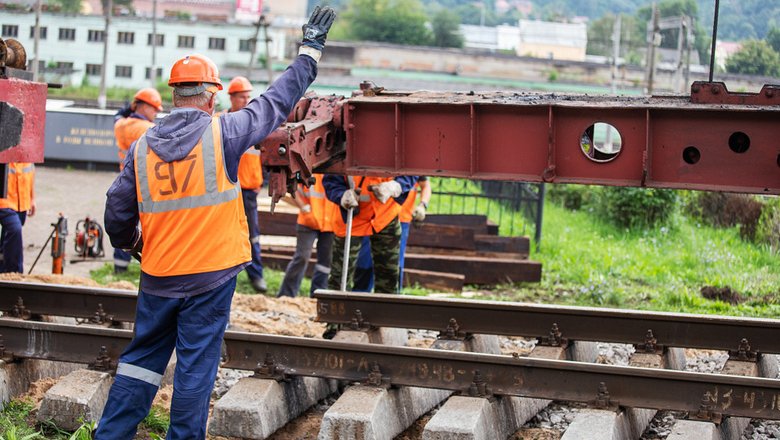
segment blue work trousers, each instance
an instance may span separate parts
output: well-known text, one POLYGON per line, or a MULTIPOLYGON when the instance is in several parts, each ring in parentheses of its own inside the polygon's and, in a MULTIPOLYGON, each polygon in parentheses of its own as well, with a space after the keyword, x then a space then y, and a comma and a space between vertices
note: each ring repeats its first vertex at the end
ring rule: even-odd
POLYGON ((254 280, 263 278, 263 267, 261 262, 260 231, 257 210, 257 200, 258 192, 253 190, 242 189, 243 202, 248 224, 250 244, 251 244, 251 262, 245 269, 251 280, 254 280))
MULTIPOLYGON (((367 236, 362 238, 362 244, 357 258, 356 267, 354 278, 354 292, 369 292, 373 291, 374 285, 374 280, 373 265, 371 253, 370 237, 367 236)), ((403 287, 403 278, 405 250, 410 230, 410 222, 400 222, 401 230, 399 260, 399 292, 403 287)))
POLYGON ((319 289, 327 289, 328 277, 331 271, 333 236, 333 232, 323 232, 297 224, 296 229, 297 239, 295 253, 286 268, 284 278, 277 296, 283 296, 296 297, 310 259, 315 239, 317 243, 317 261, 315 265, 311 281, 310 295, 319 289))
POLYGON ((0 273, 6 273, 11 272, 20 273, 24 273, 23 260, 23 242, 22 227, 26 220, 27 213, 18 211, 8 208, 4 208, 0 210, 0 224, 2 227, 2 232, 0 232, 0 248, 2 251, 3 259, 0 265, 0 273))
POLYGON ((185 298, 168 298, 146 294, 139 290, 133 339, 120 357, 116 376, 94 439, 99 440, 129 440, 134 438, 137 426, 148 414, 154 397, 160 385, 163 374, 175 348, 177 357, 170 417, 170 426, 166 435, 167 440, 184 439, 190 440, 205 439, 210 398, 221 356, 221 342, 228 322, 231 302, 237 279, 233 277, 230 281, 205 293, 185 298))

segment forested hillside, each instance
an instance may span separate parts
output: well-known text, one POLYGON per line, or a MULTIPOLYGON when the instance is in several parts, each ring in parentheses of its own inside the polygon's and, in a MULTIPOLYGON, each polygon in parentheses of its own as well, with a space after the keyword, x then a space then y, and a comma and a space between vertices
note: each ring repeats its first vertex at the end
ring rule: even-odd
MULTIPOLYGON (((720 0, 719 39, 737 41, 749 39, 764 39, 772 26, 780 27, 780 0, 720 0)), ((634 16, 639 9, 649 7, 653 0, 530 0, 533 5, 533 10, 527 18, 551 20, 564 20, 577 16, 587 16, 592 22, 608 14, 625 14, 634 16)), ((523 15, 515 10, 504 13, 498 13, 495 8, 496 0, 420 0, 426 10, 431 11, 443 8, 457 13, 464 24, 477 24, 481 22, 488 26, 514 22, 523 15), (480 8, 482 4, 486 5, 484 11, 480 8)), ((697 4, 699 25, 711 34, 715 0, 677 0, 684 4, 690 2, 697 4)), ((331 0, 329 3, 339 8, 344 8, 353 0, 331 0)), ((510 5, 523 3, 523 0, 506 0, 510 5)), ((688 6, 680 9, 689 10, 688 6)), ((312 4, 317 0, 309 0, 312 4)))

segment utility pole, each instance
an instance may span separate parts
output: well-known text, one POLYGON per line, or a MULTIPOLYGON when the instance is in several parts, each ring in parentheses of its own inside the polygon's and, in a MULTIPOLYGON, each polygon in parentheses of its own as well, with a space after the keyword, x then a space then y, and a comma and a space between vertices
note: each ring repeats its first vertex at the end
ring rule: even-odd
POLYGON ((686 32, 686 59, 685 66, 685 87, 688 88, 691 84, 690 77, 691 55, 694 35, 693 32, 693 18, 688 17, 686 32))
MULTIPOLYGON (((270 26, 270 24, 267 20, 263 20, 263 25, 265 41, 265 54, 266 66, 268 74, 268 83, 269 87, 273 80, 273 75, 272 62, 270 54, 270 43, 271 39, 269 36, 268 30, 270 26)), ((262 18, 265 16, 261 16, 261 20, 262 18)))
POLYGON ((251 76, 252 70, 253 65, 256 54, 258 38, 261 25, 264 20, 264 15, 261 15, 258 20, 255 24, 255 32, 254 37, 250 41, 251 46, 250 51, 250 58, 247 66, 246 77, 251 80, 251 76))
POLYGON ((152 26, 153 30, 152 35, 152 62, 150 75, 151 85, 154 88, 156 88, 157 82, 156 53, 157 41, 157 0, 153 0, 153 9, 152 26))
POLYGON ((683 78, 683 73, 684 65, 683 58, 685 45, 683 43, 685 36, 685 31, 687 28, 687 16, 679 16, 678 31, 677 65, 675 72, 675 91, 679 92, 684 91, 683 78))
POLYGON ((42 0, 37 0, 36 3, 35 16, 34 39, 34 51, 35 55, 33 61, 32 71, 33 75, 33 80, 36 81, 38 80, 40 55, 39 51, 40 31, 40 19, 42 4, 42 0))
POLYGON ((104 11, 105 17, 104 41, 103 56, 103 63, 101 73, 100 89, 98 99, 98 105, 101 110, 106 108, 106 73, 108 66, 108 56, 109 34, 110 23, 113 6, 113 0, 108 0, 108 8, 104 11))
POLYGON ((659 12, 655 3, 652 4, 652 31, 649 43, 648 58, 647 90, 648 96, 653 94, 654 77, 655 71, 656 53, 655 49, 658 44, 660 44, 659 19, 659 12))
POLYGON ((618 63, 619 53, 620 55, 621 33, 621 29, 622 19, 621 15, 618 15, 615 21, 613 28, 612 43, 613 41, 613 55, 612 70, 611 93, 615 94, 617 91, 618 63))

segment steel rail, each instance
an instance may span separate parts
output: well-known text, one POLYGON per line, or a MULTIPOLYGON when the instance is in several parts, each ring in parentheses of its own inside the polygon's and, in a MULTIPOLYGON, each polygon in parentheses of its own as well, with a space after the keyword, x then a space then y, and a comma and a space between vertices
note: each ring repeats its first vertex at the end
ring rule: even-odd
MULTIPOLYGON (((256 369, 262 361, 272 361, 276 371, 287 375, 310 376, 362 382, 370 377, 389 385, 425 387, 465 392, 481 384, 485 391, 498 395, 509 395, 584 402, 600 401, 608 404, 632 407, 695 411, 703 410, 722 415, 761 418, 780 418, 780 381, 770 379, 684 372, 482 354, 366 344, 357 344, 302 338, 227 331, 225 338, 226 360, 224 367, 248 370, 256 369)), ((0 319, 0 328, 7 356, 12 352, 17 357, 88 363, 103 346, 113 360, 132 336, 132 331, 125 330, 0 319)))
POLYGON ((364 294, 319 290, 312 296, 318 300, 317 320, 323 322, 349 324, 359 315, 365 323, 379 327, 412 328, 445 331, 451 319, 456 319, 460 331, 473 334, 486 334, 534 337, 548 337, 554 323, 562 333, 562 337, 575 340, 638 344, 643 345, 649 329, 660 346, 728 350, 738 350, 742 339, 747 339, 752 349, 765 353, 780 353, 780 320, 732 317, 595 308, 452 299, 438 299, 385 294, 364 294))
POLYGON ((0 281, 0 309, 4 314, 19 317, 18 314, 28 314, 66 316, 87 319, 96 318, 97 313, 102 315, 102 322, 133 322, 135 317, 137 293, 125 290, 37 283, 0 281), (23 312, 18 306, 20 298, 24 307, 23 312))

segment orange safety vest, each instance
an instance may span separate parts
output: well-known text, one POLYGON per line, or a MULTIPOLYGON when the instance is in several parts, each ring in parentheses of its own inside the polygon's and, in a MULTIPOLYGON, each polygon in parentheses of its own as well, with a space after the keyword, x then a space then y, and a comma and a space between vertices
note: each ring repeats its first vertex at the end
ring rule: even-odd
MULTIPOLYGON (((352 233, 353 236, 369 236, 382 230, 398 216, 402 207, 391 198, 384 204, 380 203, 368 187, 392 180, 392 178, 370 177, 347 177, 353 179, 356 187, 361 189, 358 199, 359 204, 357 214, 353 216, 352 233)), ((341 215, 337 215, 333 222, 334 233, 340 237, 346 237, 346 225, 341 215)))
POLYGON ((340 216, 338 205, 326 199, 325 189, 322 180, 324 175, 320 174, 314 174, 313 176, 316 180, 314 185, 308 188, 299 183, 297 194, 303 204, 308 204, 312 207, 310 213, 299 212, 297 220, 297 223, 308 228, 324 232, 333 232, 333 220, 336 216, 340 216))
POLYGON ((145 135, 138 140, 134 158, 137 186, 137 198, 144 243, 142 271, 153 276, 170 276, 202 273, 230 268, 249 261, 251 257, 247 222, 238 182, 232 182, 227 174, 224 161, 219 120, 214 117, 198 143, 185 158, 172 162, 165 162, 147 145, 145 135))
POLYGON ((415 208, 415 202, 417 194, 417 184, 409 193, 406 200, 401 206, 401 211, 399 215, 399 221, 402 223, 410 223, 413 219, 413 212, 415 208))
POLYGON ((252 147, 241 156, 238 169, 238 179, 242 189, 248 189, 257 190, 262 186, 263 180, 260 151, 252 147))
MULTIPOLYGON (((262 165, 260 151, 252 147, 243 154, 239 161, 238 174, 238 179, 242 189, 248 189, 257 190, 262 186, 263 182, 262 165)), ((230 109, 226 109, 216 114, 220 116, 230 113, 230 109)))
POLYGON ((154 126, 154 123, 143 119, 129 117, 120 119, 115 123, 114 130, 118 146, 118 151, 120 172, 124 166, 124 161, 127 153, 132 143, 139 139, 150 127, 154 126))
POLYGON ((18 162, 20 163, 9 163, 7 166, 8 173, 7 188, 7 198, 0 198, 0 208, 9 208, 19 212, 26 212, 31 208, 34 177, 34 163, 18 162))

